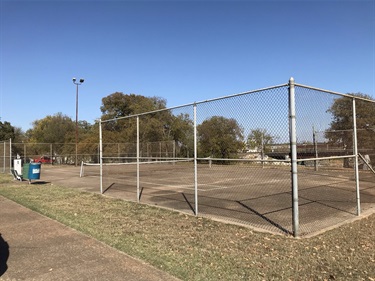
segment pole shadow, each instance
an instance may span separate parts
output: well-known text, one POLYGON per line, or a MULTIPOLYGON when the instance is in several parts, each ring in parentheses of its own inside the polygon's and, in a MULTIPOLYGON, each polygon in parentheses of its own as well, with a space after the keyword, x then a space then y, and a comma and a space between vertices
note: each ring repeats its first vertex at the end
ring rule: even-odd
POLYGON ((240 201, 235 201, 242 206, 255 214, 272 225, 279 229, 283 232, 287 234, 292 235, 292 232, 291 232, 279 224, 273 221, 249 206, 248 206, 240 201))
POLYGON ((103 190, 102 194, 103 194, 113 187, 115 184, 116 183, 114 183, 110 184, 105 190, 103 190))
POLYGON ((186 193, 182 193, 182 195, 185 201, 186 202, 193 213, 195 216, 196 214, 196 212, 194 208, 190 202, 185 194, 186 193))
POLYGON ((141 187, 141 189, 139 195, 139 199, 140 201, 143 193, 144 187, 141 187))

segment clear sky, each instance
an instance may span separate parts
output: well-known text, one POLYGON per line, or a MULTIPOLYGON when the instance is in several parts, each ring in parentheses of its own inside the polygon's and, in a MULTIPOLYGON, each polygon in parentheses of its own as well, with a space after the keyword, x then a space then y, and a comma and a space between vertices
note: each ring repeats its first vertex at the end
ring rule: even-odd
POLYGON ((25 131, 32 127, 32 121, 61 112, 75 120, 75 99, 76 89, 71 78, 84 78, 85 82, 79 87, 79 119, 93 123, 100 115, 101 99, 117 91, 165 98, 169 107, 286 83, 292 75, 298 83, 343 93, 362 92, 375 98, 375 0, 281 1, 178 1, 119 1, 73 1, 0 0, 0 116, 2 122, 7 121, 25 131))

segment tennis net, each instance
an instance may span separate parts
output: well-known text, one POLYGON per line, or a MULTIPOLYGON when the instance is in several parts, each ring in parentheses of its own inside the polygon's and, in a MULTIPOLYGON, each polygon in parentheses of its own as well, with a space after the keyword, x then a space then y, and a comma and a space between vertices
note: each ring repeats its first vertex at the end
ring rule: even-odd
MULTIPOLYGON (((110 175, 118 175, 120 176, 126 173, 136 171, 138 165, 140 165, 140 171, 147 172, 153 172, 158 171, 171 172, 175 170, 191 169, 193 164, 193 159, 188 158, 178 159, 174 158, 170 159, 159 160, 147 158, 148 159, 141 159, 138 163, 135 158, 127 158, 125 162, 118 162, 122 158, 105 158, 106 163, 102 163, 103 172, 103 176, 110 175)), ((95 176, 100 176, 100 163, 91 163, 82 161, 81 166, 80 173, 80 177, 95 176)))

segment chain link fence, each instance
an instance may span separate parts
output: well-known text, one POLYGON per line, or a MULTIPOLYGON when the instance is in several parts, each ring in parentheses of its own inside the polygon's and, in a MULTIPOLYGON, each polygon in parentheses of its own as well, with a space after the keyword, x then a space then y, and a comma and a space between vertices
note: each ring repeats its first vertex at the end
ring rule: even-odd
POLYGON ((375 111, 375 102, 358 97, 341 94, 297 84, 291 80, 289 84, 281 85, 201 102, 112 120, 102 120, 100 124, 101 136, 105 137, 112 123, 120 124, 135 147, 135 154, 113 155, 105 144, 101 145, 101 166, 95 170, 100 174, 101 193, 119 194, 130 200, 158 205, 181 211, 247 225, 268 231, 303 236, 332 225, 375 207, 375 174, 371 164, 375 156, 375 125, 370 117, 375 111), (158 155, 149 154, 147 140, 160 141, 172 141, 174 149, 163 148, 158 155))
POLYGON ((7 140, 9 141, 1 141, 0 144, 0 172, 5 173, 10 173, 11 163, 12 160, 10 154, 11 156, 11 140, 7 140))
MULTIPOLYGON (((52 163, 56 165, 67 164, 75 164, 76 150, 76 143, 24 143, 12 143, 12 158, 20 157, 25 163, 42 161, 44 163, 52 163)), ((78 143, 77 146, 78 159, 79 163, 83 161, 93 162, 92 161, 98 162, 99 156, 99 143, 78 143)))
MULTIPOLYGON (((161 206, 184 212, 253 227, 262 230, 299 236, 305 236, 374 209, 375 205, 375 126, 374 122, 375 102, 358 96, 351 96, 298 84, 292 80, 287 84, 280 85, 200 102, 126 117, 100 121, 100 143, 79 143, 77 148, 79 162, 83 163, 80 176, 98 176, 100 180, 100 192, 138 202, 161 206), (115 139, 114 135, 126 142, 110 143, 107 139, 115 139)), ((75 144, 8 144, 4 142, 0 147, 1 164, 4 171, 11 165, 11 158, 18 154, 27 161, 43 155, 51 157, 56 164, 75 164, 75 144)))
MULTIPOLYGON (((76 154, 76 143, 13 143, 9 141, 0 142, 0 168, 2 172, 8 172, 12 164, 12 160, 19 157, 25 163, 42 161, 44 163, 59 165, 71 165, 75 164, 76 154)), ((145 142, 141 148, 142 152, 145 157, 154 158, 172 157, 181 153, 182 148, 176 145, 174 141, 164 141, 160 142, 145 142)), ((121 157, 136 158, 136 143, 103 143, 105 149, 109 157, 121 159, 121 157)), ((87 143, 77 143, 77 155, 78 163, 99 163, 99 142, 87 143)))
POLYGON ((300 232, 305 233, 314 232, 317 227, 325 228, 336 224, 349 217, 374 208, 375 204, 375 175, 372 168, 371 159, 375 160, 375 126, 373 116, 375 112, 375 102, 356 97, 331 92, 306 86, 300 85, 296 86, 297 152, 299 161, 298 174, 298 185, 300 232))

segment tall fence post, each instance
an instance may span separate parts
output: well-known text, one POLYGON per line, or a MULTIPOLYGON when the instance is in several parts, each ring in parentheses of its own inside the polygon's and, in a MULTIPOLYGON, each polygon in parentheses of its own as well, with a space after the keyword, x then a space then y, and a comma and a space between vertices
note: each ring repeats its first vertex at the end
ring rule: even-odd
POLYGON ((24 143, 24 163, 26 163, 27 156, 27 152, 26 143, 24 143))
POLYGON ((103 159, 102 161, 103 155, 103 151, 102 134, 102 121, 103 120, 99 119, 99 156, 100 172, 99 170, 100 176, 100 193, 103 194, 103 159))
POLYGON ((138 115, 136 120, 137 134, 137 139, 136 150, 137 172, 137 201, 139 204, 140 200, 140 165, 139 161, 140 153, 140 143, 139 132, 139 117, 138 115))
MULTIPOLYGON (((100 157, 101 159, 100 152, 100 140, 97 148, 97 154, 99 161, 100 164, 100 157)), ((101 121, 100 124, 99 126, 101 126, 101 121)))
POLYGON ((353 107, 352 111, 353 117, 353 151, 355 156, 354 161, 355 180, 356 182, 356 194, 357 212, 358 217, 361 213, 360 198, 359 181, 358 154, 357 134, 356 117, 356 100, 357 99, 353 98, 353 107))
POLYGON ((50 147, 50 151, 51 165, 53 165, 53 161, 54 163, 53 158, 53 145, 51 142, 50 147))
POLYGON ((195 103, 193 107, 194 121, 194 180, 195 200, 195 214, 197 217, 198 213, 198 178, 197 173, 198 175, 197 168, 197 107, 195 103))
POLYGON ((4 141, 3 144, 3 173, 5 173, 6 161, 6 141, 4 141))
MULTIPOLYGON (((313 140, 314 150, 315 158, 318 158, 318 144, 316 136, 316 131, 314 125, 313 128, 313 140)), ((318 160, 314 160, 314 165, 315 171, 318 171, 318 167, 319 165, 318 160)))
POLYGON ((9 150, 9 172, 7 173, 11 173, 12 163, 12 140, 10 137, 9 143, 9 147, 10 145, 9 150))
POLYGON ((298 194, 298 182, 297 159, 297 149, 296 126, 295 91, 294 79, 292 76, 289 81, 289 129, 290 141, 291 163, 291 170, 292 192, 292 202, 293 222, 292 220, 293 228, 293 233, 294 237, 298 237, 299 233, 299 217, 298 194))

